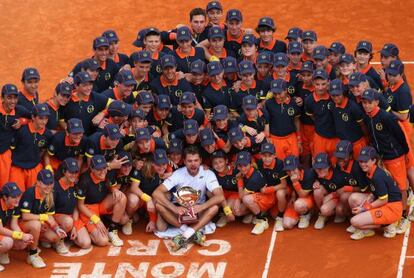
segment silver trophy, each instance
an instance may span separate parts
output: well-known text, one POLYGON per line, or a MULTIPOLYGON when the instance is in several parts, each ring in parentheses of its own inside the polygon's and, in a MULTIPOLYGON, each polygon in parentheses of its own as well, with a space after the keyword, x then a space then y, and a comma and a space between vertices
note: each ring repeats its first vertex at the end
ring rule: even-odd
POLYGON ((185 186, 178 189, 177 192, 173 193, 176 199, 179 204, 187 209, 187 213, 180 215, 179 214, 178 220, 180 224, 190 224, 198 222, 198 216, 196 212, 195 214, 193 207, 196 203, 198 200, 200 196, 200 191, 196 190, 189 186, 185 186))

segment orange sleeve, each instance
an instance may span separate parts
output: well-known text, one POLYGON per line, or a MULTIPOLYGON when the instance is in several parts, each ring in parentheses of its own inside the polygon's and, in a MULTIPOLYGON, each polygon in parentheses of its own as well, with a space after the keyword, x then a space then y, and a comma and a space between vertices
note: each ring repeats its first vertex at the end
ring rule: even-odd
POLYGON ((221 139, 217 139, 216 142, 216 144, 219 149, 223 149, 224 148, 226 144, 223 139, 219 138, 221 139))
POLYGON ((244 186, 244 182, 242 178, 238 178, 240 179, 237 179, 237 184, 238 188, 243 188, 244 186))

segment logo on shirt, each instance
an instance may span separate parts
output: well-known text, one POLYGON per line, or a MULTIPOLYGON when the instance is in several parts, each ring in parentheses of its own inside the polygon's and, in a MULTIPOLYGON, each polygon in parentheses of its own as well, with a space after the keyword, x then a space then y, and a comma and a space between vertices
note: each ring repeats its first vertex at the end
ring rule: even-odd
POLYGON ((182 90, 179 89, 175 91, 175 96, 177 97, 181 97, 182 93, 182 90))
POLYGON ((349 180, 349 184, 353 186, 357 185, 357 181, 355 179, 351 178, 349 180))
POLYGON ((291 93, 291 95, 295 93, 295 88, 292 86, 288 86, 287 90, 290 95, 291 93))
POLYGON ((105 73, 105 76, 104 77, 106 81, 110 80, 111 78, 111 74, 109 73, 105 73))
POLYGON ((384 128, 383 127, 381 123, 377 123, 375 126, 376 130, 380 131, 384 128))
POLYGON ((346 122, 349 120, 349 117, 347 113, 343 113, 342 116, 342 120, 346 122))
POLYGON ((156 67, 156 71, 157 73, 161 73, 162 71, 161 65, 158 64, 156 67))
POLYGON ((39 148, 44 147, 46 143, 45 140, 41 139, 43 140, 39 140, 38 145, 39 148))
POLYGON ((381 210, 377 210, 376 212, 375 210, 375 217, 377 218, 381 218, 383 214, 381 210))
POLYGON ((290 109, 289 107, 287 112, 289 116, 292 116, 296 113, 295 112, 294 108, 290 107, 290 109))
POLYGON ((387 99, 388 103, 391 104, 393 100, 393 96, 391 94, 387 99))
POLYGON ((337 187, 335 183, 331 183, 330 182, 329 187, 331 190, 336 190, 337 187))
POLYGON ((94 109, 95 109, 93 105, 89 105, 87 108, 87 112, 90 114, 93 113, 94 109))

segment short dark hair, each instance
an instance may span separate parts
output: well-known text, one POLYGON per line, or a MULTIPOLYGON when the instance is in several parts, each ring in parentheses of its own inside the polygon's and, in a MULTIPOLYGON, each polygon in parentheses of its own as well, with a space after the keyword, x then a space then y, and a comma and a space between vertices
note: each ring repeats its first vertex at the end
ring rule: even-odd
POLYGON ((204 17, 208 17, 207 16, 205 9, 201 8, 195 8, 190 11, 190 21, 192 20, 194 16, 199 15, 203 15, 204 17))
POLYGON ((193 146, 189 145, 191 146, 186 147, 183 152, 183 158, 186 159, 187 155, 196 155, 196 154, 200 156, 201 158, 201 155, 198 147, 197 146, 193 146))

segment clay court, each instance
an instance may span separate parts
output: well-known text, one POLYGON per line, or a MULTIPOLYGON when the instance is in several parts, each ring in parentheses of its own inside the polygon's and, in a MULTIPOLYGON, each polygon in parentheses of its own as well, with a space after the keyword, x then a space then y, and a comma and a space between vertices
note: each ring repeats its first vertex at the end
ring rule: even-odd
MULTIPOLYGON (((330 222, 324 230, 318 231, 311 227, 306 230, 295 230, 278 233, 273 231, 273 225, 261 236, 250 235, 251 225, 230 224, 210 235, 205 247, 191 246, 179 253, 170 253, 167 242, 145 233, 143 224, 136 225, 133 236, 122 236, 126 245, 121 248, 111 247, 80 251, 74 247, 68 256, 60 256, 51 250, 43 250, 42 255, 48 266, 40 271, 32 268, 25 262, 26 252, 11 253, 12 262, 0 276, 2 277, 211 277, 414 277, 414 240, 412 231, 392 239, 384 239, 379 231, 375 237, 353 242, 345 230, 347 224, 334 224, 330 222)), ((73 67, 77 62, 91 55, 93 39, 107 29, 115 29, 120 39, 120 52, 128 54, 135 50, 131 43, 135 38, 138 30, 144 27, 153 26, 163 30, 172 29, 177 23, 187 23, 189 10, 197 6, 204 7, 208 1, 181 1, 163 0, 142 1, 124 0, 107 2, 86 0, 60 1, 33 0, 21 1, 2 0, 0 4, 1 43, 0 84, 10 83, 19 84, 23 68, 33 66, 39 69, 41 75, 40 92, 42 100, 46 100, 52 93, 55 86, 73 67)), ((409 84, 414 84, 414 19, 413 15, 414 1, 369 0, 363 2, 354 0, 344 1, 248 1, 222 1, 225 10, 236 7, 244 13, 244 27, 254 28, 260 16, 272 16, 277 24, 277 38, 283 39, 288 29, 295 26, 316 31, 321 44, 328 45, 335 40, 341 41, 351 53, 358 40, 366 39, 372 41, 375 50, 379 51, 384 43, 392 42, 399 46, 402 60, 408 61, 405 68, 409 84)), ((379 54, 375 54, 373 62, 379 62, 379 54)))

